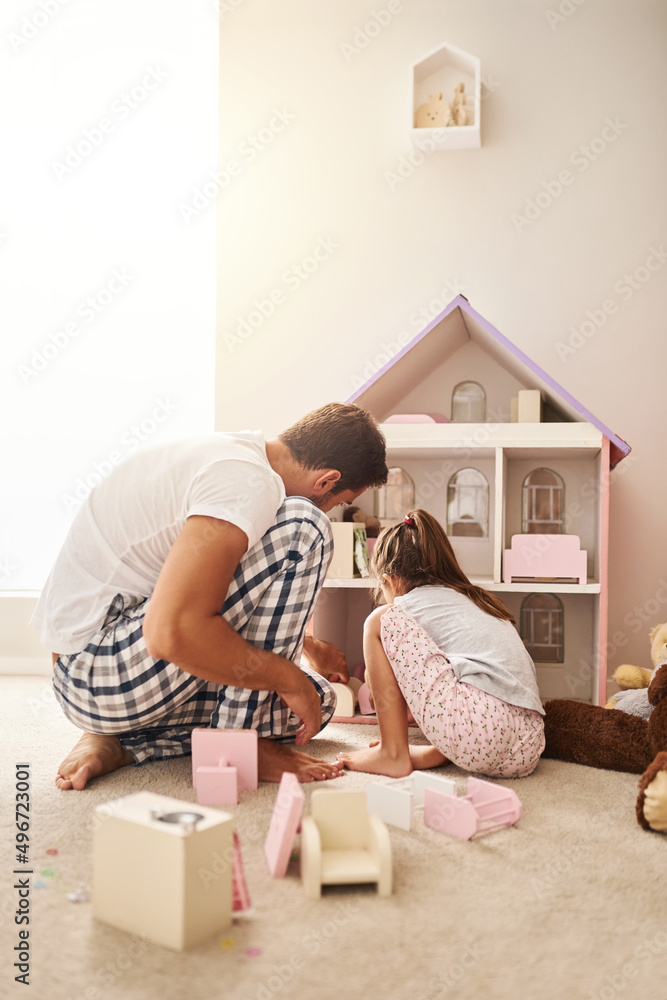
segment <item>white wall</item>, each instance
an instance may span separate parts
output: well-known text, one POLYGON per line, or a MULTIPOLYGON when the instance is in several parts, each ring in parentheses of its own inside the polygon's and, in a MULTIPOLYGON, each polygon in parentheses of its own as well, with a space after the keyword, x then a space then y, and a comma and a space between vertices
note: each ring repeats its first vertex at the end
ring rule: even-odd
MULTIPOLYGON (((0 452, 2 456, 2 491, 0 517, 0 590, 25 591, 41 588, 78 505, 90 486, 133 450, 158 441, 209 430, 213 422, 215 227, 213 216, 188 223, 179 208, 215 164, 217 139, 218 12, 211 0, 119 0, 112 5, 102 0, 6 0, 0 11, 0 70, 2 151, 0 201, 0 324, 3 362, 0 371, 0 452)), ((0 613, 0 658, 17 649, 18 636, 7 633, 15 617, 0 613)), ((35 639, 26 638, 32 656, 35 639)))
POLYGON ((473 306, 634 448, 612 483, 610 634, 612 668, 624 661, 647 665, 649 625, 667 619, 667 560, 665 559, 662 366, 667 358, 663 319, 667 305, 664 173, 667 151, 665 129, 667 5, 660 0, 402 0, 378 33, 371 23, 373 13, 389 10, 386 0, 221 0, 217 427, 258 426, 274 433, 307 410, 331 399, 343 399, 392 347, 400 333, 424 325, 415 314, 463 291, 473 306), (397 174, 412 149, 407 130, 409 64, 445 40, 482 58, 482 149, 432 153, 402 181, 397 174), (527 201, 558 191, 558 174, 569 170, 569 183, 537 217, 524 225, 527 201), (323 241, 331 251, 306 281, 292 270, 323 241), (580 328, 590 314, 603 322, 569 351, 572 328, 580 328), (254 317, 256 328, 238 325, 257 305, 270 315, 254 317))

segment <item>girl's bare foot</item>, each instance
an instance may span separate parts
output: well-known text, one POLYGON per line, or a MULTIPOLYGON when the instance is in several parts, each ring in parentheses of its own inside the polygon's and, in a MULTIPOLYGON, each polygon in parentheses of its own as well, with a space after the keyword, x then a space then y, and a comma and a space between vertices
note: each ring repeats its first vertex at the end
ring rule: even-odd
POLYGON ((407 748, 395 754, 383 748, 380 742, 372 744, 367 750, 358 751, 348 754, 339 754, 338 759, 343 763, 345 767, 351 770, 394 777, 403 777, 409 775, 413 769, 413 764, 407 748))
POLYGON ((260 781, 280 782, 283 772, 295 773, 299 781, 304 783, 332 779, 341 775, 343 767, 342 763, 337 761, 330 763, 265 738, 259 738, 258 743, 258 777, 260 781))
POLYGON ((445 765, 451 763, 441 752, 434 747, 429 745, 411 745, 409 749, 412 765, 415 770, 422 770, 445 765))
MULTIPOLYGON (((429 745, 425 746, 421 745, 409 745, 409 752, 412 765, 414 770, 422 770, 445 765, 451 763, 441 752, 434 747, 429 745)), ((380 740, 375 740, 368 745, 372 748, 380 745, 380 740)))
POLYGON ((63 790, 82 790, 92 778, 110 773, 123 766, 135 763, 131 753, 125 751, 117 737, 108 735, 84 733, 76 745, 60 766, 56 780, 57 787, 63 790))

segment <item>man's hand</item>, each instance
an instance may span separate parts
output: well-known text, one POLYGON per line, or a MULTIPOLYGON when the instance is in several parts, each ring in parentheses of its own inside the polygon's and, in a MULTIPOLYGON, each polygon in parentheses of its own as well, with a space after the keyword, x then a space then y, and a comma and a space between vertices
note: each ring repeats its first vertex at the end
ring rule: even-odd
POLYGON ((300 720, 302 724, 297 732, 295 740, 297 746, 304 746, 315 735, 320 731, 322 723, 321 718, 321 704, 319 696, 314 686, 304 673, 300 669, 294 679, 294 683, 290 685, 288 689, 283 688, 277 692, 283 701, 300 720))
POLYGON ((345 684, 349 683, 349 671, 344 653, 332 643, 318 639, 307 633, 304 642, 303 653, 312 669, 331 682, 336 682, 345 684))

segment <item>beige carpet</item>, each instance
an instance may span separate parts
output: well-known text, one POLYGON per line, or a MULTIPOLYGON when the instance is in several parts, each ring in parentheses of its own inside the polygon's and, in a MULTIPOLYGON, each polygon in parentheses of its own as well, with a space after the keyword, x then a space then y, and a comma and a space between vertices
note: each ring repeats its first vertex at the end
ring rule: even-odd
MULTIPOLYGON (((410 834, 390 827, 396 885, 391 899, 380 899, 370 887, 328 890, 320 902, 305 899, 294 861, 283 881, 268 877, 262 847, 277 789, 265 783, 232 808, 241 842, 254 916, 234 924, 224 939, 181 955, 141 942, 91 919, 90 903, 70 903, 68 894, 91 881, 91 817, 97 804, 144 788, 194 802, 189 758, 123 770, 100 780, 83 793, 60 793, 53 783, 56 767, 78 734, 63 718, 43 678, 0 678, 3 822, 0 996, 53 1000, 158 1000, 271 1000, 275 997, 434 1000, 444 997, 503 1000, 614 1000, 667 1000, 667 836, 642 832, 633 817, 637 778, 544 760, 532 777, 510 782, 523 803, 523 817, 517 826, 462 843, 424 827, 420 813, 410 834), (17 892, 11 889, 14 868, 13 781, 15 762, 30 762, 32 778, 31 859, 42 888, 31 889, 31 987, 13 983, 12 948, 19 941, 13 919, 17 892)), ((332 725, 311 745, 319 756, 331 757, 342 748, 361 744, 374 736, 375 727, 332 725)), ((363 787, 371 777, 347 773, 337 787, 363 787)), ((450 766, 443 773, 463 774, 450 766)))

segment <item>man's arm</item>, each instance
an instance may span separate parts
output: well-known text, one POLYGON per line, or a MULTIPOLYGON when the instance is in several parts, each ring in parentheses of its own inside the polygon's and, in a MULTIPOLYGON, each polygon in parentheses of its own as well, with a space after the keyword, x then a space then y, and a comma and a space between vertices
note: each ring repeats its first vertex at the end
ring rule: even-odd
POLYGON ((345 656, 342 650, 330 642, 317 639, 310 633, 306 633, 304 640, 303 653, 311 668, 331 682, 338 682, 344 684, 349 683, 349 672, 345 656))
POLYGON ((277 692, 303 723, 295 741, 302 746, 319 730, 321 723, 321 706, 316 690, 298 666, 275 654, 247 643, 221 616, 220 612, 239 562, 247 549, 248 538, 242 530, 229 522, 206 516, 193 516, 187 519, 184 527, 169 553, 152 594, 145 617, 143 630, 148 652, 154 658, 168 660, 192 675, 214 683, 277 692))

